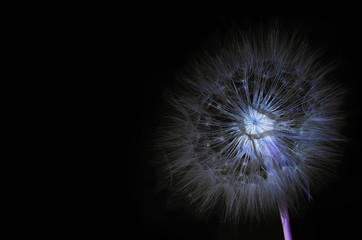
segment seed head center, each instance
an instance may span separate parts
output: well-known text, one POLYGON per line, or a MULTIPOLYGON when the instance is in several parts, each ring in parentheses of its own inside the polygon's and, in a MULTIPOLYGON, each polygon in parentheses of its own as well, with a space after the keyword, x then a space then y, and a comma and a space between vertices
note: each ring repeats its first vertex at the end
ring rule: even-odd
POLYGON ((273 126, 275 121, 267 116, 258 112, 257 110, 253 109, 249 109, 248 114, 247 112, 244 116, 244 122, 246 133, 250 135, 256 135, 264 133, 264 132, 273 130, 273 126))

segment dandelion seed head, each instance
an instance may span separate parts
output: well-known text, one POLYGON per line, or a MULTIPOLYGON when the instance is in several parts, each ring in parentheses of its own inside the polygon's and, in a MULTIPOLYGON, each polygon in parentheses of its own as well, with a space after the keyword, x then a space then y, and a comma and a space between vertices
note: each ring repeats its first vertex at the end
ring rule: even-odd
POLYGON ((180 88, 169 98, 174 111, 170 113, 169 124, 158 141, 164 153, 164 174, 173 194, 187 196, 188 203, 203 213, 220 205, 225 217, 237 218, 241 216, 255 217, 259 218, 277 210, 281 203, 291 208, 296 207, 301 199, 311 199, 311 186, 318 185, 317 180, 319 175, 328 171, 328 167, 332 166, 336 148, 331 147, 331 143, 342 138, 337 130, 342 118, 339 108, 342 96, 342 90, 326 81, 330 68, 320 64, 317 52, 308 47, 307 43, 296 38, 293 34, 289 37, 271 28, 269 34, 241 34, 218 48, 214 48, 194 61, 188 70, 179 78, 180 88))

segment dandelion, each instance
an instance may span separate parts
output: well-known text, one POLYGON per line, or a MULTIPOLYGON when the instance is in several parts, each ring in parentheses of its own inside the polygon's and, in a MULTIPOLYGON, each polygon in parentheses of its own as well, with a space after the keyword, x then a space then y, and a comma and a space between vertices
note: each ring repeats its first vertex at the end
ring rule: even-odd
POLYGON ((232 35, 224 43, 207 51, 195 60, 179 79, 179 88, 171 94, 169 99, 173 110, 169 116, 169 124, 165 127, 158 144, 164 152, 163 169, 172 194, 185 197, 185 201, 196 207, 200 213, 206 212, 217 206, 222 206, 225 219, 237 219, 241 217, 260 218, 279 211, 286 239, 291 239, 289 224, 288 209, 297 209, 298 203, 311 198, 311 189, 315 189, 334 164, 336 145, 342 138, 338 131, 342 118, 339 108, 343 94, 339 87, 328 82, 333 66, 320 61, 320 54, 295 34, 288 35, 274 27, 267 32, 241 33, 232 35))

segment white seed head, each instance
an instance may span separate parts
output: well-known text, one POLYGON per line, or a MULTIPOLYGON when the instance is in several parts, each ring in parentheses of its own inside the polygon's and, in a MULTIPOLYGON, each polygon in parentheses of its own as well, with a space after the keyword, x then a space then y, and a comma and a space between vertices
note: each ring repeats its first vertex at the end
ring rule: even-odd
POLYGON ((311 197, 310 188, 317 184, 316 180, 332 165, 335 149, 331 143, 342 139, 336 128, 342 120, 338 107, 342 96, 341 91, 326 80, 331 69, 319 63, 318 54, 303 41, 295 37, 271 29, 267 37, 265 33, 235 36, 223 46, 219 48, 212 48, 209 53, 198 58, 180 78, 180 87, 170 99, 174 112, 170 113, 169 124, 158 141, 165 155, 165 175, 171 185, 170 192, 179 196, 190 196, 186 199, 201 212, 221 205, 226 217, 252 216, 261 217, 272 211, 278 212, 278 204, 285 204, 292 209, 299 200, 311 197))

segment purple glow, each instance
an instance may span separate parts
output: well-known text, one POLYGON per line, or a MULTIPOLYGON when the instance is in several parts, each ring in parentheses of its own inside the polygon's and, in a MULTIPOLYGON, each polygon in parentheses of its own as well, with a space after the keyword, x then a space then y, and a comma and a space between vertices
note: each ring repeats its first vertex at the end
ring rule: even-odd
POLYGON ((284 239, 287 240, 292 240, 292 238, 290 224, 288 211, 286 207, 280 207, 279 209, 282 223, 283 229, 284 239))

